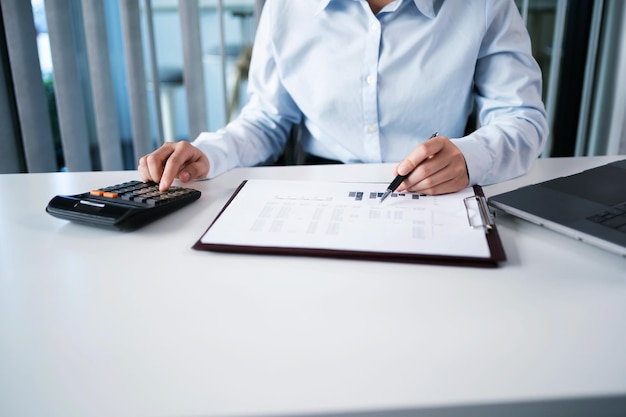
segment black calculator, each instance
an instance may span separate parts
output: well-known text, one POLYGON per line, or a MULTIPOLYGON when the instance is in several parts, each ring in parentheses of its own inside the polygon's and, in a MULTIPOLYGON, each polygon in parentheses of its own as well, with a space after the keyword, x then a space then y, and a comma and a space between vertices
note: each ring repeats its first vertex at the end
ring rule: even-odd
POLYGON ((80 223, 122 230, 133 230, 175 211, 196 200, 201 196, 201 191, 188 187, 171 187, 166 191, 159 191, 158 184, 150 182, 146 183, 139 181, 131 181, 96 189, 81 194, 71 195, 58 195, 52 198, 46 208, 47 213, 58 218, 80 223))

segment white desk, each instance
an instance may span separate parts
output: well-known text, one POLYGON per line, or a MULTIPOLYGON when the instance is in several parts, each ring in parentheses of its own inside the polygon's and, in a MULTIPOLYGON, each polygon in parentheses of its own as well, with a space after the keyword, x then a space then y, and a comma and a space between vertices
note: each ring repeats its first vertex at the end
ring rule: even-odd
MULTIPOLYGON (((166 218, 129 234, 72 224, 49 216, 43 209, 54 194, 71 194, 136 178, 134 171, 0 175, 0 416, 204 416, 314 414, 410 410, 432 407, 626 395, 626 259, 510 217, 500 215, 496 221, 509 260, 496 269, 486 269, 326 259, 208 253, 191 249, 240 181, 247 178, 279 178, 390 181, 391 165, 238 168, 214 180, 192 184, 203 192, 200 200, 166 218)), ((540 159, 530 175, 484 189, 488 196, 525 184, 572 173, 619 157, 540 159)))

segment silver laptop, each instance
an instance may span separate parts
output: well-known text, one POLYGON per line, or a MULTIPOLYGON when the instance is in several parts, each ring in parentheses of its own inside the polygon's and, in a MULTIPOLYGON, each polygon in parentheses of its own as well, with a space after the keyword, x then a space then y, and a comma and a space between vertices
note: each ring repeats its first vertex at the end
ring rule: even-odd
POLYGON ((487 200, 491 206, 513 215, 542 226, 626 257, 626 159, 587 170, 580 173, 527 186, 491 197, 487 200))

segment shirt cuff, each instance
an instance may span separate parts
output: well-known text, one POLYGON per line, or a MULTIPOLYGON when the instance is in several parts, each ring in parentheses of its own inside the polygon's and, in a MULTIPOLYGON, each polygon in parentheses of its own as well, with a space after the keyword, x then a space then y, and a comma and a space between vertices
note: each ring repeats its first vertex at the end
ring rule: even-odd
POLYGON ((209 161, 209 171, 206 178, 210 179, 216 177, 232 168, 229 163, 228 156, 229 155, 228 148, 224 140, 215 133, 211 132, 202 132, 191 144, 204 153, 207 157, 209 161))
POLYGON ((482 140, 477 134, 474 133, 462 138, 451 139, 456 146, 460 149, 464 157, 469 177, 469 185, 485 185, 486 181, 492 169, 493 158, 488 149, 484 144, 482 140))

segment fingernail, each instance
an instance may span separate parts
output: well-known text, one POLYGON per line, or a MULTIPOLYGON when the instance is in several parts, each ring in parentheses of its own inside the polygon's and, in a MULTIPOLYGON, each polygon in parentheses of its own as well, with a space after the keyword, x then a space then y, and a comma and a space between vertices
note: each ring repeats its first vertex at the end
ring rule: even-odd
POLYGON ((190 179, 190 173, 186 171, 182 171, 179 176, 181 181, 186 182, 188 182, 190 179))
POLYGON ((409 171, 409 169, 407 165, 403 162, 402 162, 398 165, 397 170, 398 174, 401 175, 406 175, 409 171))

